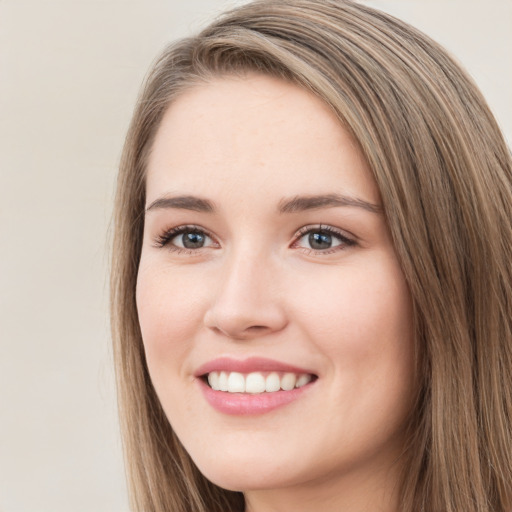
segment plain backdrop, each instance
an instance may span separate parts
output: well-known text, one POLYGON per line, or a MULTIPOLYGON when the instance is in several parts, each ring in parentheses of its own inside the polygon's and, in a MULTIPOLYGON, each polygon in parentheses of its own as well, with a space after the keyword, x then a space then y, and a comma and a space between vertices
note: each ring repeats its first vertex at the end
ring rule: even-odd
MULTIPOLYGON (((108 284, 109 232, 115 176, 125 134, 139 86, 151 62, 167 42, 200 29, 220 9, 237 3, 217 0, 0 0, 0 447, 0 512, 126 512, 128 508, 117 419, 108 319, 108 284)), ((411 22, 445 45, 470 72, 484 92, 507 137, 512 142, 512 0, 373 0, 365 2, 411 22)))

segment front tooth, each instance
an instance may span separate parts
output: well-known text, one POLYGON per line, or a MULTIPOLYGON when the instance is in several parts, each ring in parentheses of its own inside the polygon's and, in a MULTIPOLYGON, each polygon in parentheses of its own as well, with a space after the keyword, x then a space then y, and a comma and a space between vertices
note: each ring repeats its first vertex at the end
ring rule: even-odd
POLYGON ((211 388, 215 390, 219 390, 220 389, 219 384, 219 373, 214 371, 208 374, 208 382, 211 388))
POLYGON ((305 374, 301 374, 303 375, 300 375, 296 382, 295 387, 299 388, 307 384, 311 381, 311 375, 305 374))
POLYGON ((271 373, 266 377, 265 390, 267 392, 275 392, 280 390, 280 378, 278 374, 276 373, 271 373))
POLYGON ((245 380, 244 376, 240 373, 236 372, 231 372, 228 378, 228 382, 227 391, 232 393, 241 392, 245 392, 245 380))
POLYGON ((219 383, 218 381, 219 390, 224 392, 228 391, 228 377, 227 373, 222 371, 219 375, 219 383))
POLYGON ((266 387, 266 383, 265 379, 261 373, 256 372, 248 374, 245 381, 245 391, 248 393, 261 393, 265 391, 266 387))
POLYGON ((281 380, 281 389, 288 391, 294 389, 296 382, 296 378, 295 374, 291 373, 288 373, 284 374, 281 380))

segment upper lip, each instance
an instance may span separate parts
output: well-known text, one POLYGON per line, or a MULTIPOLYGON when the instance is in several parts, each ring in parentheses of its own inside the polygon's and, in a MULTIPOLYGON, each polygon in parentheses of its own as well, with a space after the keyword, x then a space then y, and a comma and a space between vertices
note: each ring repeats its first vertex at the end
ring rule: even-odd
POLYGON ((273 371, 278 372, 283 372, 301 374, 314 374, 310 370, 267 358, 255 357, 239 360, 227 357, 221 357, 207 362, 199 367, 194 373, 195 377, 199 377, 214 371, 223 371, 244 373, 273 371))

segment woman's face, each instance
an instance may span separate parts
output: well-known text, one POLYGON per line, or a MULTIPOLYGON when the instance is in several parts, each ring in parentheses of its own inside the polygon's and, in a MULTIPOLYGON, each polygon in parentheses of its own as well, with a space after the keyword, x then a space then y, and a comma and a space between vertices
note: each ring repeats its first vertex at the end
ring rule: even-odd
POLYGON ((154 387, 173 429, 202 472, 215 483, 229 489, 248 491, 291 488, 347 482, 376 482, 389 472, 402 448, 403 429, 411 406, 414 385, 411 301, 381 209, 379 192, 358 145, 321 101, 299 87, 266 76, 250 75, 244 78, 224 78, 190 89, 171 105, 161 123, 148 164, 145 230, 137 287, 137 303, 147 362, 154 387))

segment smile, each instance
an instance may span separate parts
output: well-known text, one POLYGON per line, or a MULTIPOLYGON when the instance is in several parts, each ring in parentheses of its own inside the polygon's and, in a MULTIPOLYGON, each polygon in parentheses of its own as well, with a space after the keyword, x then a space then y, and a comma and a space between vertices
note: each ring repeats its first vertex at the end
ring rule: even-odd
POLYGON ((229 415, 253 415, 264 414, 291 403, 308 394, 318 380, 318 376, 309 369, 297 367, 283 362, 257 357, 240 360, 223 357, 208 362, 196 370, 195 374, 196 380, 207 402, 217 411, 229 415))
POLYGON ((246 374, 237 372, 217 371, 212 371, 207 376, 207 381, 209 385, 213 390, 231 393, 244 393, 251 394, 274 393, 280 391, 290 391, 296 388, 300 388, 312 381, 313 375, 303 373, 299 374, 287 372, 288 373, 270 372, 253 372, 246 374))

